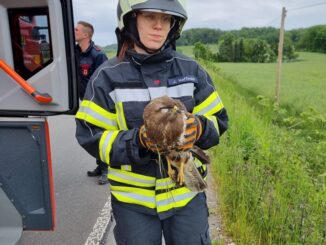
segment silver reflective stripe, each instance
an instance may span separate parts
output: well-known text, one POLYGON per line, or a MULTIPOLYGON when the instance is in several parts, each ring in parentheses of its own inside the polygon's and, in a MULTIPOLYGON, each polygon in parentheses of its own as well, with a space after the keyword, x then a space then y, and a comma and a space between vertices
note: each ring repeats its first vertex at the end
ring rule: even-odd
POLYGON ((114 120, 110 120, 109 118, 105 117, 88 107, 82 106, 79 109, 79 111, 91 116, 92 117, 99 121, 103 122, 105 124, 110 126, 117 127, 117 122, 114 120))
POLYGON ((122 102, 140 102, 149 101, 152 99, 166 95, 170 97, 177 98, 179 98, 183 96, 193 96, 194 87, 194 83, 184 83, 186 84, 181 84, 176 86, 170 87, 162 87, 143 89, 116 89, 112 91, 109 95, 113 99, 115 103, 122 102))
POLYGON ((166 95, 170 97, 177 98, 179 98, 185 96, 193 96, 194 86, 194 84, 192 83, 184 83, 186 84, 181 84, 176 86, 170 87, 164 87, 152 88, 148 88, 149 91, 152 99, 166 95))
POLYGON ((128 192, 112 191, 113 195, 115 193, 120 195, 126 197, 133 199, 138 200, 142 202, 152 203, 155 204, 155 198, 154 196, 152 197, 145 196, 134 193, 128 192))
POLYGON ((150 100, 149 91, 146 89, 135 89, 129 88, 127 89, 116 89, 110 92, 110 96, 114 101, 115 103, 122 102, 128 102, 132 101, 132 102, 136 101, 137 102, 148 101, 150 100))
POLYGON ((221 102, 222 104, 221 98, 219 97, 215 99, 214 100, 209 106, 208 106, 201 110, 195 113, 198 115, 204 115, 214 108, 217 107, 221 102))
POLYGON ((156 188, 159 187, 164 187, 174 184, 174 181, 173 180, 169 178, 170 179, 166 179, 168 180, 158 182, 157 180, 156 184, 156 188))
POLYGON ((184 194, 178 195, 171 195, 171 197, 165 200, 161 200, 157 202, 157 206, 159 207, 160 206, 164 206, 174 202, 182 201, 183 200, 194 197, 197 193, 193 192, 189 192, 184 194))
POLYGON ((152 186, 156 185, 155 184, 155 179, 151 180, 147 180, 128 175, 122 173, 114 170, 115 169, 110 168, 109 171, 109 175, 115 176, 122 179, 133 182, 140 183, 152 186))

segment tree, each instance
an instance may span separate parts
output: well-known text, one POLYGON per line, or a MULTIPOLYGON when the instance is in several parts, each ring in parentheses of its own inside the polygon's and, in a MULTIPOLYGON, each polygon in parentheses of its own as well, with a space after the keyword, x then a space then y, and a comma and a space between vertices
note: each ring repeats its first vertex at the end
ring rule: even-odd
POLYGON ((209 47, 200 42, 196 42, 194 46, 193 51, 195 58, 199 58, 211 61, 217 61, 216 57, 213 54, 209 48, 209 47))
POLYGON ((315 52, 319 52, 326 53, 326 25, 317 25, 319 26, 314 26, 304 30, 304 32, 300 41, 299 42, 298 46, 301 50, 315 52))
POLYGON ((254 43, 252 55, 252 61, 255 62, 260 63, 264 63, 271 62, 273 58, 273 52, 268 44, 265 40, 256 39, 254 43))
POLYGON ((243 38, 241 38, 237 40, 234 43, 234 57, 233 61, 236 62, 243 62, 244 60, 244 47, 243 38))
POLYGON ((193 45, 197 42, 200 42, 206 44, 213 43, 217 43, 219 39, 223 32, 224 31, 218 30, 220 29, 200 28, 195 28, 183 31, 181 36, 179 40, 177 41, 177 45, 193 45))
POLYGON ((219 46, 219 49, 218 60, 222 62, 229 62, 233 61, 234 57, 234 48, 233 48, 235 36, 230 33, 224 33, 221 38, 221 42, 219 46))
POLYGON ((283 53, 283 59, 288 60, 293 60, 297 58, 299 56, 297 55, 299 54, 295 53, 295 49, 293 44, 292 41, 289 36, 285 36, 284 40, 283 53))

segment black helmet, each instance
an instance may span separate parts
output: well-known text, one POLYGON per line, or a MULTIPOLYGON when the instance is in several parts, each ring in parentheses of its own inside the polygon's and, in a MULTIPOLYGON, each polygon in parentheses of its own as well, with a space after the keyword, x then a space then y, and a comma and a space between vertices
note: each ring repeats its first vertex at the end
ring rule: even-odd
POLYGON ((132 18, 132 14, 138 11, 142 11, 159 12, 171 15, 175 17, 176 22, 170 32, 164 46, 169 43, 175 43, 175 40, 179 38, 183 27, 187 19, 187 14, 185 8, 185 4, 186 0, 119 0, 117 11, 118 22, 118 26, 116 30, 117 37, 118 41, 118 54, 121 47, 122 43, 126 36, 130 37, 138 45, 150 53, 154 52, 149 50, 140 42, 138 32, 136 27, 135 18, 132 18))

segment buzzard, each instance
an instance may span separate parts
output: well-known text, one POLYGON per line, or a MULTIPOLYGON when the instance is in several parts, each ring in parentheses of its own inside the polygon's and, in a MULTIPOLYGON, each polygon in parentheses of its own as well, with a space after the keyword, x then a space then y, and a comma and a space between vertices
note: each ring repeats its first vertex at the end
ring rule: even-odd
POLYGON ((194 126, 197 129, 198 122, 194 115, 188 112, 182 102, 171 98, 167 96, 163 96, 153 100, 145 107, 143 115, 144 125, 141 130, 145 131, 146 140, 152 143, 150 149, 165 157, 168 165, 168 174, 175 183, 179 185, 184 185, 192 191, 200 192, 207 188, 207 184, 202 177, 195 164, 195 160, 194 156, 202 161, 205 165, 211 161, 208 156, 203 150, 196 146, 194 146, 192 141, 196 135, 196 130, 191 130, 194 126), (191 146, 187 149, 187 144, 191 146))

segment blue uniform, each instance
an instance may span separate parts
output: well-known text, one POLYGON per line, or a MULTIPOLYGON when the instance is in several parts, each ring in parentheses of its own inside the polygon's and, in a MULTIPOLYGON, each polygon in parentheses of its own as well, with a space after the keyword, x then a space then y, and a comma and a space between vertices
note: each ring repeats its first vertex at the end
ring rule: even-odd
POLYGON ((104 52, 92 42, 91 42, 89 47, 88 48, 85 52, 82 52, 78 44, 76 48, 77 57, 79 68, 79 72, 78 76, 79 80, 79 97, 81 100, 84 98, 84 94, 87 86, 87 84, 90 78, 97 68, 108 59, 104 52))
MULTIPOLYGON (((84 96, 88 82, 95 71, 98 67, 108 59, 104 52, 91 41, 90 45, 86 51, 82 52, 78 44, 76 47, 76 51, 79 69, 78 72, 78 76, 79 96, 80 100, 81 100, 85 97, 84 96)), ((96 162, 101 173, 107 173, 107 164, 97 159, 96 162)))
MULTIPOLYGON (((76 136, 82 147, 95 157, 109 164, 108 176, 112 198, 112 205, 114 216, 117 222, 114 232, 117 244, 129 244, 142 245, 161 244, 163 230, 166 244, 187 245, 210 244, 208 229, 207 209, 205 193, 194 193, 184 186, 177 186, 167 174, 165 161, 162 171, 158 163, 158 155, 141 147, 139 140, 139 128, 143 123, 143 112, 146 105, 153 99, 165 95, 182 101, 188 111, 196 115, 201 121, 203 128, 203 132, 196 145, 203 149, 208 149, 218 144, 220 136, 228 129, 228 116, 221 99, 208 73, 195 61, 176 52, 171 48, 167 48, 161 52, 150 55, 139 54, 132 50, 128 50, 124 59, 120 60, 116 58, 105 62, 95 73, 90 81, 77 116, 77 129, 76 136)), ((198 168, 206 170, 205 166, 197 159, 198 168)))

